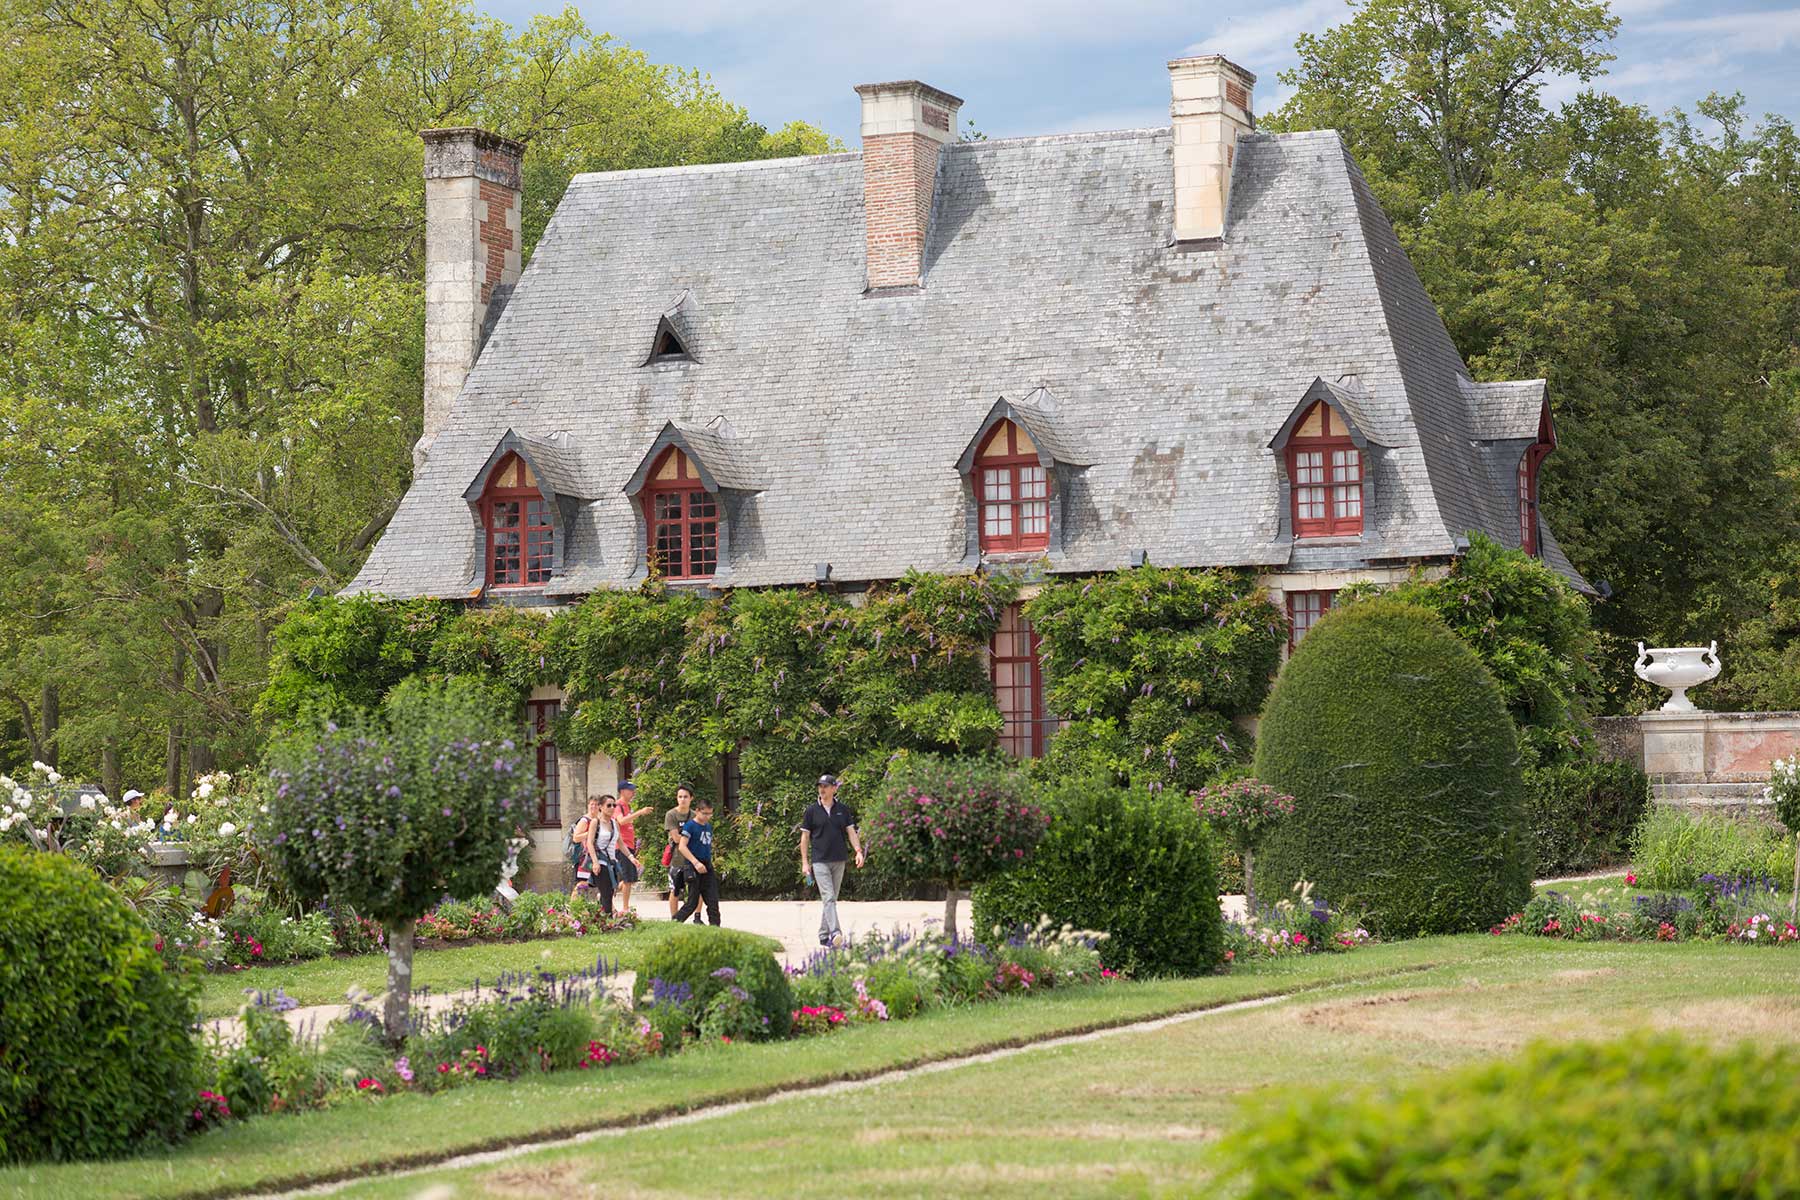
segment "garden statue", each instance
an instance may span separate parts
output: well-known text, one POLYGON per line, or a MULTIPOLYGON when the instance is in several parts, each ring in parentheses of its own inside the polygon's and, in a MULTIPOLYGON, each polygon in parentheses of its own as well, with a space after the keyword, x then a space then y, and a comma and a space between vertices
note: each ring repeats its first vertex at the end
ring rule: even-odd
POLYGON ((507 852, 502 864, 500 881, 494 890, 496 895, 504 904, 509 905, 519 896, 513 881, 519 869, 519 858, 522 851, 531 842, 528 838, 516 836, 508 840, 507 852))
POLYGON ((1671 698, 1662 707, 1662 712, 1691 712, 1700 711, 1686 696, 1687 689, 1712 680, 1721 672, 1715 640, 1709 647, 1646 648, 1642 642, 1637 643, 1639 655, 1634 667, 1638 677, 1672 692, 1671 698))

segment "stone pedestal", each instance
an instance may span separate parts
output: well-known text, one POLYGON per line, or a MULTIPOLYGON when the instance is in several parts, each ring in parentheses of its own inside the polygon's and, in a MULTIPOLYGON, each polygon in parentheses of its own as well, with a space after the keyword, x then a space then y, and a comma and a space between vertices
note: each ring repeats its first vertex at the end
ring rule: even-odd
POLYGON ((164 885, 179 890, 183 886, 186 874, 190 866, 190 852, 187 844, 176 842, 153 842, 145 849, 152 876, 164 885))
POLYGON ((1609 758, 1637 759, 1650 779, 1655 802, 1689 809, 1715 811, 1773 821, 1773 806, 1764 796, 1771 761, 1800 752, 1800 712, 1737 713, 1653 711, 1634 718, 1617 718, 1601 722, 1601 749, 1609 758))

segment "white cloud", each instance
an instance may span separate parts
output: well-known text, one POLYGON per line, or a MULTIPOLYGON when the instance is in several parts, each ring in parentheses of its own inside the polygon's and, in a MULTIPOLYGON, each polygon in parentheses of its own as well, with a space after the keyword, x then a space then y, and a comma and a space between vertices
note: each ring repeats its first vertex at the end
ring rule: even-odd
POLYGON ((1800 40, 1800 7, 1752 12, 1718 13, 1704 17, 1669 19, 1650 22, 1640 28, 1647 33, 1707 40, 1727 50, 1748 53, 1770 53, 1782 51, 1800 40))
POLYGON ((1354 11, 1342 0, 1300 0, 1291 4, 1228 18, 1205 37, 1187 48, 1186 54, 1221 53, 1254 70, 1255 64, 1276 61, 1286 63, 1294 60, 1294 42, 1301 33, 1319 33, 1350 18, 1354 11))

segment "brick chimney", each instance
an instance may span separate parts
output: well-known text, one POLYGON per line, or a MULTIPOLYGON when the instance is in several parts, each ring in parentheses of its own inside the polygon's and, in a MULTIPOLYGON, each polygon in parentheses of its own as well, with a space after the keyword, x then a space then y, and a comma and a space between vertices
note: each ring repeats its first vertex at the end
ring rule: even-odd
POLYGON ((1255 131, 1252 101, 1255 76, 1218 54, 1180 58, 1167 63, 1171 78, 1175 213, 1174 235, 1177 243, 1222 238, 1225 231, 1236 146, 1239 135, 1255 131))
POLYGON ((521 272, 521 171, 523 144, 476 127, 423 130, 426 215, 426 308, 424 374, 423 434, 414 454, 419 460, 449 418, 451 407, 521 272))
POLYGON ((940 148, 955 138, 961 99, 917 81, 857 85, 862 102, 861 134, 864 182, 867 285, 870 290, 919 286, 940 148))

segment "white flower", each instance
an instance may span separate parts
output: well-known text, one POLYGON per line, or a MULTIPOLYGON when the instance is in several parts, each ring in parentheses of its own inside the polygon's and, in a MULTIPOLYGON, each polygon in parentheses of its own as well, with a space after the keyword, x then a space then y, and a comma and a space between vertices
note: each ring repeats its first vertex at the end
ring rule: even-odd
POLYGON ((229 837, 237 832, 236 825, 228 821, 221 824, 218 831, 220 836, 229 837))
POLYGON ((194 795, 199 798, 204 799, 210 797, 214 789, 210 778, 203 778, 198 784, 194 791, 194 795))
POLYGON ((186 823, 193 824, 197 819, 197 814, 189 814, 186 819, 186 823))
POLYGON ((83 809, 92 810, 96 807, 96 801, 92 795, 83 795, 80 799, 80 805, 83 809))

